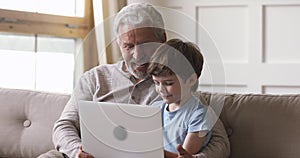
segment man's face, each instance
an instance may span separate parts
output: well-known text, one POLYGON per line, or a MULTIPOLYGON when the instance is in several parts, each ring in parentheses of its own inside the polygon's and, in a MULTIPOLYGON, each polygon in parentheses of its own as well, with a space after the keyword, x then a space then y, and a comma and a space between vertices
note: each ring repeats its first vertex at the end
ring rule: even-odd
POLYGON ((131 73, 134 77, 138 79, 142 79, 147 75, 146 72, 150 58, 161 43, 166 41, 163 41, 157 37, 153 28, 146 27, 144 28, 130 29, 130 27, 126 26, 121 26, 119 29, 120 32, 126 32, 120 35, 120 50, 121 48, 123 58, 127 67, 127 71, 131 73))

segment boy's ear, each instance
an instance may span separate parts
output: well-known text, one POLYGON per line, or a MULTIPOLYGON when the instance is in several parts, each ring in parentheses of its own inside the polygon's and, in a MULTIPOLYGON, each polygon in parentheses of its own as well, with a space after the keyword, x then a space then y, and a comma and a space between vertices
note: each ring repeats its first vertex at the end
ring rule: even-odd
POLYGON ((164 39, 160 42, 165 43, 167 40, 167 36, 165 32, 164 35, 164 39))
POLYGON ((197 75, 198 74, 194 73, 186 80, 186 83, 190 85, 191 86, 193 86, 197 81, 198 80, 197 75))

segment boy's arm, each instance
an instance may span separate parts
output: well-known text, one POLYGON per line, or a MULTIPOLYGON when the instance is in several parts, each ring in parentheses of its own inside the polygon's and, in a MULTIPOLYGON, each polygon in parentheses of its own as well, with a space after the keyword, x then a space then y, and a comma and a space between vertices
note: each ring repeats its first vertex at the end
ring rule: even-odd
POLYGON ((180 158, 228 158, 230 154, 230 146, 228 138, 224 127, 222 122, 219 120, 218 120, 212 130, 212 136, 208 144, 204 149, 203 151, 197 154, 193 155, 188 152, 180 145, 177 146, 178 153, 180 156, 180 158))
POLYGON ((220 119, 218 119, 211 131, 212 133, 211 138, 209 142, 205 148, 204 147, 203 151, 198 154, 194 155, 195 156, 198 158, 228 158, 230 154, 230 145, 228 137, 224 127, 223 124, 220 119))
MULTIPOLYGON (((206 137, 204 136, 207 134, 202 134, 204 135, 200 137, 199 132, 190 132, 192 133, 188 133, 185 139, 183 144, 183 148, 189 152, 189 153, 194 154, 198 153, 200 150, 206 137)), ((200 131, 203 132, 207 133, 207 131, 200 131)))
MULTIPOLYGON (((213 127, 211 131, 211 138, 209 142, 205 148, 199 153, 195 155, 197 158, 228 158, 230 155, 231 150, 230 147, 229 139, 224 126, 221 120, 219 119, 218 119, 213 127)), ((201 102, 205 105, 209 105, 205 97, 200 93, 199 94, 199 98, 201 102)), ((223 101, 222 99, 220 104, 223 105, 223 101)), ((185 158, 189 158, 189 156, 184 156, 185 158)))

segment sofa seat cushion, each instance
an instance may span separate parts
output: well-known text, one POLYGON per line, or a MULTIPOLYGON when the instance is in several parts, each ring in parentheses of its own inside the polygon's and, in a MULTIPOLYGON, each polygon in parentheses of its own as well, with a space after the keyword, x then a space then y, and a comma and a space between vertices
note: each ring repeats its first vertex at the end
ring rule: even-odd
POLYGON ((0 134, 0 157, 35 157, 52 149, 54 149, 54 146, 52 142, 52 130, 54 123, 59 117, 64 107, 69 99, 69 95, 63 94, 58 94, 26 90, 8 89, 0 88, 0 127, 1 125, 0 134))

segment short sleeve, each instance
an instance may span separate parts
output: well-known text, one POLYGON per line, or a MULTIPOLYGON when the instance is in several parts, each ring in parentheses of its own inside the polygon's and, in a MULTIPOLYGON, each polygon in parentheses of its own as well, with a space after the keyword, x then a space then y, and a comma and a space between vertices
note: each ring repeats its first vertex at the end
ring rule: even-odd
POLYGON ((189 133, 192 132, 206 131, 210 131, 210 124, 209 126, 210 121, 206 119, 205 114, 206 116, 207 110, 208 109, 204 106, 200 107, 202 108, 197 108, 192 114, 189 121, 188 130, 189 133))

